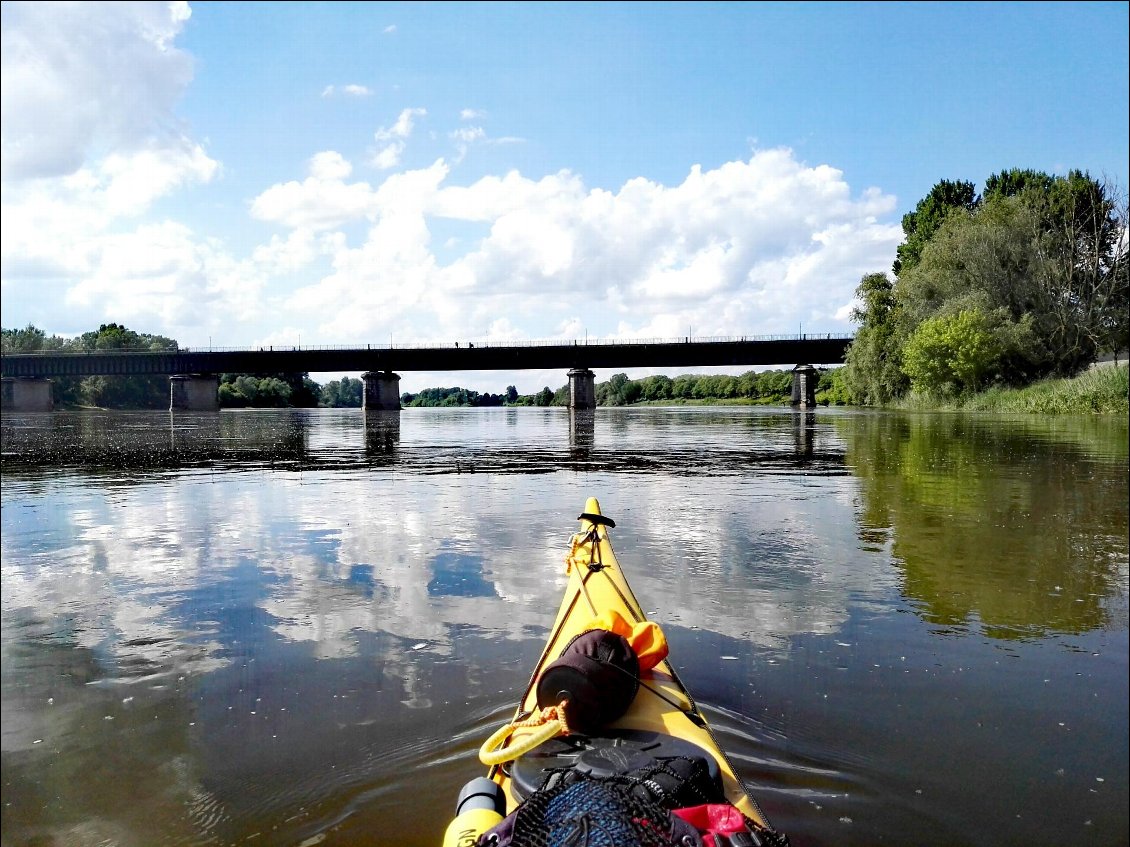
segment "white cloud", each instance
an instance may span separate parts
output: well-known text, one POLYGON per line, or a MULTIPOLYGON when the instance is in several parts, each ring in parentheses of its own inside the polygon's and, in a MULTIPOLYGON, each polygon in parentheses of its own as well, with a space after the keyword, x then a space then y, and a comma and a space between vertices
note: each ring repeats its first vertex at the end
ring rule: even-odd
POLYGON ((381 127, 374 134, 374 138, 380 145, 370 158, 370 164, 380 170, 389 170, 398 166, 407 141, 414 127, 415 120, 426 115, 426 110, 422 108, 405 108, 400 114, 396 122, 390 127, 381 127))
POLYGON ((449 133, 449 138, 455 142, 456 148, 455 162, 461 162, 465 157, 471 145, 486 140, 486 134, 484 128, 477 127, 461 127, 449 133))
POLYGON ((331 84, 326 86, 323 90, 321 96, 328 99, 340 95, 352 97, 367 97, 373 94, 372 90, 366 86, 359 84, 347 84, 340 87, 331 84))
POLYGON ((186 141, 181 147, 142 150, 129 154, 115 153, 63 177, 5 183, 0 198, 0 213, 5 221, 0 238, 0 264, 6 293, 18 285, 35 286, 37 278, 52 277, 78 280, 98 272, 98 265, 108 244, 129 235, 131 227, 137 227, 156 201, 191 182, 208 182, 218 170, 218 164, 204 154, 202 149, 186 141))
POLYGON ((397 31, 397 25, 388 25, 381 31, 385 34, 391 34, 397 31))
POLYGON ((252 256, 254 264, 270 274, 289 274, 294 273, 308 266, 319 256, 322 251, 314 231, 309 228, 293 229, 284 239, 274 235, 268 244, 259 246, 254 249, 252 256))
POLYGON ((400 164, 400 158, 405 146, 404 142, 400 141, 396 141, 388 144, 377 150, 370 158, 370 164, 374 167, 380 170, 389 170, 396 167, 400 164))
POLYGON ((58 177, 76 172, 89 158, 99 158, 111 149, 125 155, 143 148, 160 149, 164 144, 181 147, 183 134, 171 110, 193 77, 193 58, 172 44, 191 14, 187 3, 129 3, 125 4, 4 2, 0 84, 4 106, 4 118, 0 135, 4 180, 9 181, 35 177, 58 177))
POLYGON ((131 232, 104 235, 91 250, 89 269, 66 294, 65 305, 104 319, 113 319, 139 326, 179 327, 186 330, 214 324, 218 320, 246 319, 253 315, 264 281, 249 264, 233 262, 217 244, 199 241, 187 227, 171 222, 143 225, 131 232))
POLYGON ((339 153, 335 151, 323 151, 312 156, 309 166, 310 177, 321 180, 344 180, 352 171, 352 165, 339 153))
POLYGON ((422 108, 405 108, 400 114, 396 122, 390 127, 381 127, 375 133, 376 141, 386 141, 392 139, 405 139, 410 136, 417 118, 426 116, 427 112, 422 108))
POLYGON ((485 139, 486 135, 485 130, 480 127, 467 127, 460 128, 450 133, 450 137, 454 140, 463 144, 469 144, 477 140, 485 139))
MULTIPOLYGON (((268 189, 255 204, 285 188, 292 192, 291 205, 307 215, 278 215, 274 220, 322 221, 339 228, 354 220, 371 222, 363 239, 323 241, 334 271, 296 292, 287 308, 318 321, 326 337, 381 337, 393 326, 399 338, 497 338, 518 333, 530 338, 554 337, 566 326, 578 330, 577 303, 584 302, 588 313, 583 327, 591 336, 680 337, 690 330, 696 335, 753 335, 792 331, 799 319, 813 332, 848 329, 844 310, 861 275, 885 264, 902 235, 897 225, 878 222, 894 211, 894 198, 870 190, 854 198, 841 172, 828 166, 807 167, 785 149, 774 149, 709 170, 693 167, 682 184, 666 186, 643 179, 630 180, 617 192, 587 189, 580 177, 565 171, 533 181, 516 172, 484 177, 467 186, 447 185, 451 167, 441 159, 428 168, 393 174, 374 190, 365 183, 313 180, 268 189), (431 237, 442 221, 487 226, 467 251, 441 263, 434 251, 431 237)), ((410 117, 400 123, 410 133, 410 117)))
POLYGON ((375 194, 366 182, 347 184, 343 180, 352 172, 352 167, 338 152, 327 151, 316 154, 309 162, 309 177, 302 182, 293 181, 272 186, 254 199, 250 209, 251 215, 260 220, 277 223, 292 228, 306 228, 318 231, 337 227, 347 221, 366 216, 372 211, 375 201, 375 194))
POLYGON ((480 120, 485 118, 485 112, 479 110, 468 108, 460 110, 460 119, 465 121, 474 120, 480 120))
POLYGON ((101 319, 148 321, 153 332, 200 322, 196 311, 222 302, 235 313, 244 312, 258 285, 241 275, 240 293, 233 293, 223 271, 232 262, 210 241, 198 238, 183 224, 151 217, 156 203, 191 185, 211 183, 221 167, 189 136, 172 110, 193 76, 192 58, 172 44, 191 14, 185 3, 73 4, 5 3, 3 32, 3 179, 0 202, 4 223, 0 244, 4 296, 46 300, 57 295, 67 309, 101 319))

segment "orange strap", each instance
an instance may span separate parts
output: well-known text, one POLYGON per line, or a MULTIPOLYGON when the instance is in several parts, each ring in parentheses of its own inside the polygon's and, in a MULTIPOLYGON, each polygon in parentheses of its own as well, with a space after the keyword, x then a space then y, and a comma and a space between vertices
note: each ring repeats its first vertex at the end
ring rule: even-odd
POLYGON ((603 629, 623 636, 634 650, 639 660, 641 670, 649 670, 667 657, 669 650, 665 636, 658 624, 651 621, 643 621, 633 625, 615 610, 607 610, 589 623, 584 629, 603 629))

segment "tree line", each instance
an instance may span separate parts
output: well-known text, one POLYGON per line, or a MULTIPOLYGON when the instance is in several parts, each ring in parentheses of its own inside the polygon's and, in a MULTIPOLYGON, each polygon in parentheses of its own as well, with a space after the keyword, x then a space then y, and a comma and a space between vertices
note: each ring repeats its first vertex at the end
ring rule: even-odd
POLYGON ((852 318, 860 327, 835 380, 845 402, 863 405, 884 405, 912 393, 942 398, 972 395, 991 386, 1020 387, 1049 376, 1073 377, 1105 353, 1125 350, 1130 340, 1130 291, 1127 280, 1127 198, 1118 189, 1075 169, 1063 177, 1032 170, 1011 169, 989 176, 980 195, 972 182, 941 180, 901 221, 906 240, 899 246, 891 271, 865 274, 856 291, 858 303, 852 318))
MULTIPOLYGON (((706 400, 733 400, 767 404, 791 402, 792 370, 772 370, 760 372, 749 371, 738 376, 726 375, 681 375, 674 378, 659 374, 632 381, 625 373, 619 373, 595 385, 595 398, 598 406, 622 406, 645 402, 661 403, 706 400)), ((567 406, 569 401, 568 383, 555 390, 547 386, 532 394, 519 395, 513 385, 508 387, 505 395, 480 394, 461 388, 426 389, 418 394, 402 394, 402 406, 567 406)), ((821 375, 817 390, 818 400, 825 403, 843 401, 836 398, 833 372, 827 371, 821 375)))

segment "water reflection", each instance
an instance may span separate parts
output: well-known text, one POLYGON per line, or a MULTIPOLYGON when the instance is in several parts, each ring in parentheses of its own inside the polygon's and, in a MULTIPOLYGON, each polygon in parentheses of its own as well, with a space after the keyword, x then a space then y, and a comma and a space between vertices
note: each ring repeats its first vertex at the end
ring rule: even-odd
POLYGON ((312 413, 302 410, 290 410, 283 414, 260 414, 253 410, 238 410, 221 414, 173 412, 59 412, 46 416, 5 414, 0 418, 3 472, 18 473, 21 469, 80 467, 102 472, 130 469, 176 469, 211 465, 301 463, 308 454, 308 439, 312 413))
POLYGON ((816 417, 815 412, 796 409, 793 416, 794 434, 794 452, 798 457, 811 458, 815 449, 814 444, 816 436, 816 417))
POLYGON ((693 467, 697 474, 842 472, 843 447, 830 425, 817 425, 814 414, 745 407, 724 408, 687 407, 666 409, 602 409, 595 412, 573 412, 563 409, 411 409, 400 412, 364 412, 360 410, 226 410, 218 414, 147 412, 59 412, 49 416, 5 414, 1 419, 4 473, 21 473, 24 469, 76 467, 100 474, 114 471, 206 467, 220 469, 273 467, 307 470, 397 466, 414 473, 528 473, 574 469, 665 473, 672 469, 693 467), (697 433, 705 431, 709 449, 703 449, 697 433))
POLYGON ((664 624, 677 664, 778 822, 808 844, 955 843, 979 820, 980 843, 1057 843, 1056 811, 1070 805, 1110 844, 1125 832, 1125 717, 1124 707, 1127 569, 1126 426, 991 424, 951 418, 759 409, 601 409, 588 421, 555 409, 245 412, 204 415, 69 414, 3 419, 2 500, 4 844, 439 843, 445 807, 474 767, 474 750, 510 707, 540 649, 561 591, 566 539, 585 496, 596 494, 618 525, 613 540, 645 608, 664 624), (1030 740, 1049 720, 1072 728, 1035 746, 1030 740))
POLYGON ((1048 436, 1063 428, 1064 423, 946 416, 878 415, 836 423, 848 446, 847 460, 862 482, 861 538, 870 546, 890 535, 892 552, 904 575, 903 589, 924 619, 943 628, 961 631, 975 624, 990 637, 1006 639, 1033 637, 1053 631, 1079 633, 1125 623, 1128 542, 1127 428, 1107 423, 1101 439, 1065 440, 1048 436))
POLYGON ((569 409, 569 430, 571 454, 575 459, 588 459, 595 444, 595 410, 579 410, 569 409))
POLYGON ((400 411, 363 410, 363 417, 365 432, 365 447, 367 456, 373 459, 390 458, 395 454, 400 441, 400 411))

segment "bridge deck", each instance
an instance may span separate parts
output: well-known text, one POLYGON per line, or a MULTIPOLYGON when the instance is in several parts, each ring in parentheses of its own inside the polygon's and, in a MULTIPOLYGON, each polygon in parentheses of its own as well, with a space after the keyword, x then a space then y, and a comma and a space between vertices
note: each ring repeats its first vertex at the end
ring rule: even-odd
POLYGON ((312 349, 308 348, 154 352, 102 351, 87 353, 50 353, 4 354, 0 357, 0 373, 5 377, 42 377, 63 376, 213 373, 329 373, 379 371, 431 371, 724 366, 743 367, 842 363, 852 337, 806 337, 747 340, 613 343, 575 343, 560 344, 439 347, 394 347, 339 349, 312 349))

